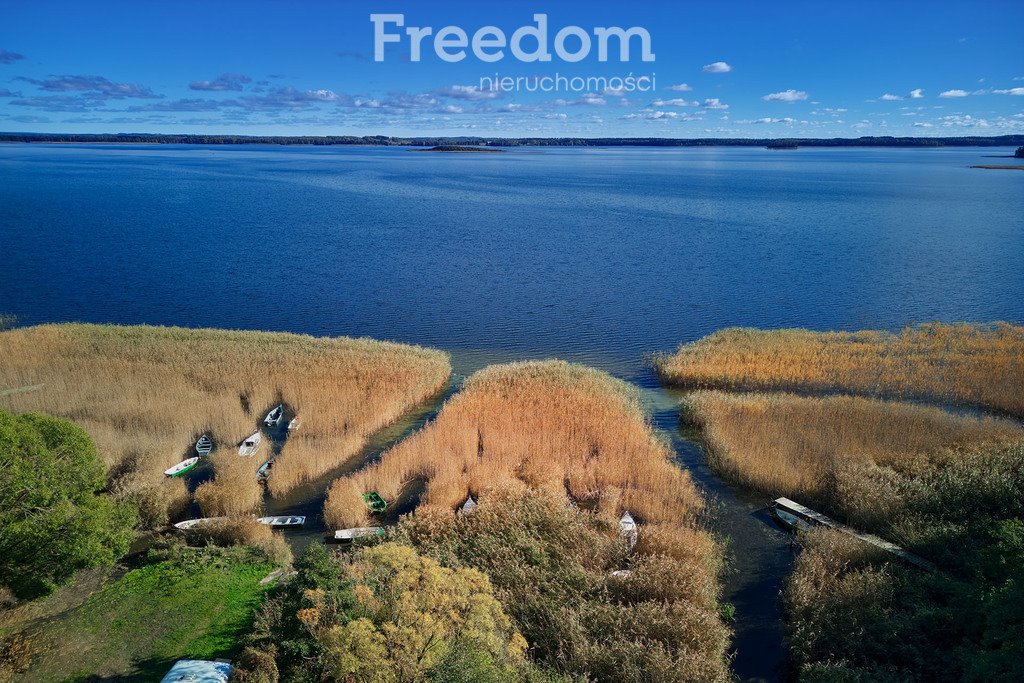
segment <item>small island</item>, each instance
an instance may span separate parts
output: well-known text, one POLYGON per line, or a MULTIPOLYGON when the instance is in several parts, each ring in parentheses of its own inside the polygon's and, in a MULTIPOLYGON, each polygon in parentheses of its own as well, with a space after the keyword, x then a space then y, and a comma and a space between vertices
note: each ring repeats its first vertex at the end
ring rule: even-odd
POLYGON ((502 149, 463 145, 439 145, 426 149, 416 150, 423 152, 468 153, 501 153, 506 151, 502 149))

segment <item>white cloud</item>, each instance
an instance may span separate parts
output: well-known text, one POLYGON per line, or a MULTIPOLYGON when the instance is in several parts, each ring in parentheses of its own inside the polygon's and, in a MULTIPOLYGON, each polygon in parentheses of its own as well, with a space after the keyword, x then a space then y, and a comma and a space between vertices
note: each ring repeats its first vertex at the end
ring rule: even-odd
POLYGON ((1015 88, 994 90, 993 92, 997 94, 1004 94, 1018 96, 1024 96, 1024 87, 1013 87, 1015 88))
POLYGON ((793 102, 805 100, 808 98, 808 93, 791 89, 766 95, 761 98, 765 101, 770 101, 793 102))
POLYGON ((778 118, 766 117, 754 120, 750 123, 759 124, 794 123, 796 120, 790 117, 778 118))
POLYGON ((675 98, 673 99, 657 99, 652 102, 652 106, 657 107, 680 107, 699 106, 700 103, 696 101, 689 101, 682 98, 675 98))
POLYGON ((965 91, 960 89, 953 89, 951 90, 944 91, 939 94, 939 98, 950 98, 965 97, 969 94, 965 91))
POLYGON ((718 61, 705 65, 702 70, 707 73, 727 73, 732 71, 733 67, 724 61, 718 61))
POLYGON ((577 102, 577 104, 586 105, 597 106, 606 105, 606 100, 599 95, 592 93, 585 93, 577 102))
POLYGON ((443 113, 455 114, 461 114, 465 110, 461 107, 453 105, 448 105, 442 108, 443 113))
POLYGON ((437 90, 436 94, 446 97, 474 101, 500 98, 503 94, 498 90, 481 90, 478 86, 468 85, 453 85, 448 87, 437 90))
POLYGON ((567 119, 567 115, 564 113, 549 113, 544 116, 545 119, 554 120, 563 120, 563 121, 567 119))
POLYGON ((890 101, 903 100, 902 96, 887 93, 878 98, 882 101, 890 101))
POLYGON ((703 107, 707 109, 720 110, 728 109, 730 105, 722 103, 718 98, 709 98, 704 100, 703 107))
POLYGON ((914 127, 929 128, 933 127, 933 123, 923 122, 914 122, 913 125, 914 127))
POLYGON ((923 89, 919 88, 915 88, 907 95, 908 99, 919 99, 924 97, 923 93, 923 89))
POLYGON ((667 89, 671 91, 682 92, 687 92, 692 90, 691 86, 685 83, 667 86, 667 89))

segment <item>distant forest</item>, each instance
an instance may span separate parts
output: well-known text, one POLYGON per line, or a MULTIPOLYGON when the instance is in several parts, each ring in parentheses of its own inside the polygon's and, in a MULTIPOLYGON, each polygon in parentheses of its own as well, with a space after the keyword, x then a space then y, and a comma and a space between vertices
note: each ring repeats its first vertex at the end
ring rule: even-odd
POLYGON ((634 146, 667 147, 743 146, 771 146, 775 148, 810 147, 877 147, 1012 146, 1024 145, 1024 135, 941 137, 898 137, 886 136, 851 138, 760 138, 708 138, 686 139, 662 138, 526 138, 458 137, 314 136, 181 135, 136 133, 96 134, 0 133, 0 142, 61 143, 124 143, 218 145, 260 144, 265 145, 305 145, 326 146, 345 145, 429 147, 449 145, 473 145, 499 147, 544 146, 585 147, 634 146))

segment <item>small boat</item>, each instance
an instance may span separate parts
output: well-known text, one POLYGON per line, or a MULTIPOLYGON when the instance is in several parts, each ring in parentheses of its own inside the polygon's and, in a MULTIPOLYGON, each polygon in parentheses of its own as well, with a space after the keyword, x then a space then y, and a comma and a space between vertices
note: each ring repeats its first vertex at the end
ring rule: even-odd
POLYGON ((636 522, 627 510, 620 518, 619 523, 620 534, 626 541, 630 550, 636 545, 638 532, 638 528, 636 522))
POLYGON ((362 495, 363 500, 370 512, 377 514, 383 513, 387 507, 386 501, 375 491, 371 491, 362 495))
POLYGON ((270 526, 276 528, 292 528, 304 526, 305 521, 305 516, 273 516, 257 518, 258 523, 270 526))
POLYGON ((213 448, 213 442, 205 433, 198 438, 195 444, 195 451, 201 456, 209 455, 213 448))
POLYGON ((283 404, 280 404, 271 410, 265 417, 264 422, 267 426, 274 426, 279 424, 283 416, 283 404))
POLYGON ((779 507, 772 507, 771 511, 773 515, 782 525, 791 530, 797 532, 807 532, 813 528, 812 524, 786 510, 779 507))
POLYGON ((169 477, 176 477, 184 474, 195 468, 199 461, 199 457, 191 457, 180 462, 164 471, 164 474, 169 477))
POLYGON ((616 570, 611 572, 609 576, 621 579, 625 579, 631 577, 633 572, 627 569, 625 570, 616 570))
POLYGON ((287 424, 287 431, 291 432, 297 430, 299 426, 299 419, 297 415, 287 424))
POLYGON ((268 460, 259 467, 256 473, 258 481, 264 481, 269 478, 270 469, 273 467, 274 461, 273 459, 268 460))
POLYGON ((360 538, 384 535, 384 530, 380 527, 360 527, 338 530, 336 530, 332 540, 339 543, 352 543, 355 539, 360 538))
POLYGON ((471 513, 477 506, 477 504, 473 498, 470 495, 459 510, 459 514, 464 515, 471 513))
POLYGON ((242 442, 239 448, 239 455, 247 457, 254 455, 258 451, 262 441, 262 436, 260 432, 256 431, 242 442))
POLYGON ((210 518, 201 518, 186 520, 176 523, 173 525, 176 529, 184 531, 193 529, 199 526, 216 523, 226 518, 223 517, 214 517, 210 518))

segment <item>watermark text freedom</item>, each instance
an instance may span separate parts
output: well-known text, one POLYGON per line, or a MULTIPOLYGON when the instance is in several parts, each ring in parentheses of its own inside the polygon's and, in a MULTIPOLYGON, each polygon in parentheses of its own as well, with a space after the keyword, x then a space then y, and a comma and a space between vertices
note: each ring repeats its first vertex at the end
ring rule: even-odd
POLYGON ((563 62, 579 62, 590 56, 596 41, 598 62, 608 62, 610 54, 616 53, 620 62, 630 62, 632 44, 638 42, 641 61, 655 62, 650 33, 645 28, 596 27, 590 32, 576 25, 565 26, 555 33, 553 42, 549 41, 548 18, 546 14, 533 14, 534 23, 519 27, 509 37, 497 26, 484 26, 475 31, 471 37, 463 28, 451 25, 443 27, 435 33, 433 27, 405 26, 405 14, 371 14, 370 19, 374 27, 374 61, 385 62, 385 46, 390 43, 401 43, 408 38, 409 62, 421 62, 424 40, 432 36, 432 46, 437 57, 446 62, 460 62, 468 56, 467 49, 480 61, 491 63, 504 60, 507 49, 514 58, 522 62, 551 62, 554 55, 563 62), (405 27, 404 34, 393 30, 405 27), (613 45, 619 49, 610 50, 613 45))

